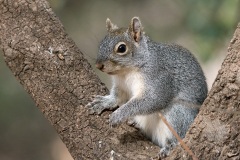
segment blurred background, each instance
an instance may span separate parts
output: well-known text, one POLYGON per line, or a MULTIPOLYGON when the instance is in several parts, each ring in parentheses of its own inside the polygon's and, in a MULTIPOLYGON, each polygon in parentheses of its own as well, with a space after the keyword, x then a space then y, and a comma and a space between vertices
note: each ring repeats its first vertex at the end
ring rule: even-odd
MULTIPOLYGON (((74 40, 91 64, 93 64, 97 53, 97 46, 106 33, 105 22, 107 17, 109 18, 120 27, 129 25, 130 19, 134 16, 139 16, 142 22, 145 31, 154 41, 169 42, 175 42, 189 49, 195 55, 202 65, 207 78, 207 81, 210 88, 226 54, 227 48, 238 22, 240 21, 240 0, 231 0, 227 1, 221 0, 203 0, 199 1, 191 0, 180 0, 176 1, 162 0, 104 0, 100 1, 88 0, 49 0, 53 9, 62 22, 67 32, 74 40)), ((0 160, 72 160, 65 146, 61 141, 53 128, 48 123, 35 105, 31 98, 23 89, 19 82, 15 79, 3 60, 3 56, 0 53, 0 160)), ((110 86, 110 84, 107 76, 97 71, 103 82, 110 86)))

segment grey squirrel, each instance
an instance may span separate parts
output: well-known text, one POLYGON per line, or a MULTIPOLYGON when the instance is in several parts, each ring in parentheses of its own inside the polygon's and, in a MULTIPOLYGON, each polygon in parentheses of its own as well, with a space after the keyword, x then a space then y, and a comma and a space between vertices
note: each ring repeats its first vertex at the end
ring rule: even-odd
POLYGON ((96 62, 96 67, 107 74, 111 75, 113 84, 109 95, 105 96, 96 96, 94 100, 87 105, 92 113, 100 114, 103 110, 108 109, 112 110, 116 109, 111 115, 109 121, 111 126, 114 127, 120 123, 132 118, 136 124, 145 135, 150 138, 153 142, 161 147, 160 153, 160 157, 164 157, 168 155, 170 151, 177 143, 176 139, 161 119, 158 113, 162 114, 182 139, 184 137, 190 125, 198 113, 200 107, 206 97, 208 92, 205 77, 200 65, 191 53, 186 49, 181 46, 174 44, 157 43, 152 41, 145 34, 139 17, 133 17, 128 28, 119 28, 108 19, 106 20, 106 24, 108 32, 100 44, 96 62))

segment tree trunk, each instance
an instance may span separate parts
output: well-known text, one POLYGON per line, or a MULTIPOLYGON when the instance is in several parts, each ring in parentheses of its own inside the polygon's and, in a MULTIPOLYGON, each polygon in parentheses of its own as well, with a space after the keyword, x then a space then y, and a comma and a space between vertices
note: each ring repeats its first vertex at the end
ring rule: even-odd
MULTIPOLYGON (((159 148, 147 140, 137 131, 133 128, 126 125, 122 125, 117 128, 111 129, 108 123, 108 116, 111 112, 105 112, 100 116, 88 114, 87 110, 84 106, 91 101, 92 95, 105 94, 108 92, 104 84, 102 84, 74 42, 68 36, 59 20, 55 15, 46 0, 0 0, 0 46, 3 50, 3 55, 7 64, 25 89, 32 97, 41 111, 54 127, 72 155, 74 159, 156 159, 159 148)), ((186 136, 185 140, 192 150, 200 159, 217 158, 224 159, 230 157, 235 157, 239 156, 239 133, 240 127, 239 106, 240 62, 239 64, 240 42, 240 28, 239 26, 230 45, 228 54, 210 93, 201 110, 199 115, 186 136)), ((168 159, 180 158, 189 156, 178 146, 168 159)))
MULTIPOLYGON (((211 89, 209 93, 207 98, 201 108, 200 112, 192 125, 184 139, 186 143, 191 149, 199 159, 216 159, 220 160, 231 159, 240 159, 240 133, 239 135, 240 127, 240 22, 236 30, 228 48, 228 52, 226 57, 211 89)), ((181 159, 185 157, 188 159, 189 157, 185 152, 179 145, 171 155, 168 159, 181 159)))

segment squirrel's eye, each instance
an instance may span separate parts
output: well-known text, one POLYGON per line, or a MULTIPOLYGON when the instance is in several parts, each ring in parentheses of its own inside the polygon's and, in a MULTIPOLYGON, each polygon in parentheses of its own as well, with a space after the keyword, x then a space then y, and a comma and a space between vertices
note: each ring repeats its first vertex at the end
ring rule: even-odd
POLYGON ((119 42, 115 47, 115 52, 120 55, 124 55, 127 54, 128 49, 126 43, 124 42, 119 42))
POLYGON ((126 45, 124 44, 122 44, 118 46, 117 52, 122 53, 124 53, 126 50, 126 45))

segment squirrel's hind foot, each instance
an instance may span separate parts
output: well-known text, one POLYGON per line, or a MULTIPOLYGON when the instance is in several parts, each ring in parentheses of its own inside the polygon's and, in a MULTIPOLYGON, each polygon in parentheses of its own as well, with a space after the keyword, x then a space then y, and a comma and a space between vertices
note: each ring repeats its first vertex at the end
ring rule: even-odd
POLYGON ((177 145, 175 144, 177 143, 173 142, 166 145, 166 146, 161 148, 159 153, 158 156, 159 159, 162 159, 168 156, 173 148, 177 145))

